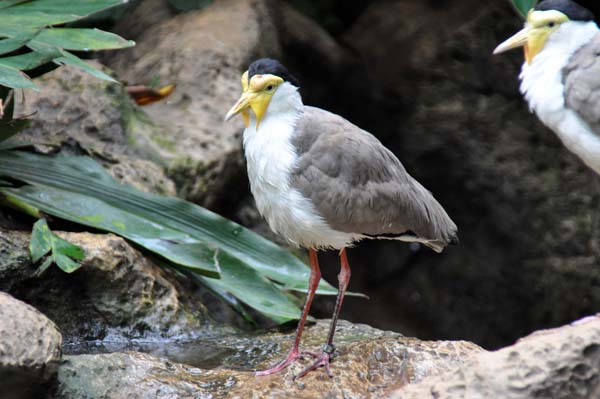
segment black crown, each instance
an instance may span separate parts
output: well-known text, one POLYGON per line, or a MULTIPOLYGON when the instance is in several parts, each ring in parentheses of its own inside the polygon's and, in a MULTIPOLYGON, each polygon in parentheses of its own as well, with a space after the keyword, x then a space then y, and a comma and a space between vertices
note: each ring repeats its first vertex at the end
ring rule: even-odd
POLYGON ((294 86, 299 87, 299 81, 292 75, 289 72, 279 61, 273 59, 267 58, 263 58, 253 62, 248 69, 248 79, 250 80, 254 75, 271 74, 280 77, 294 85, 294 86))

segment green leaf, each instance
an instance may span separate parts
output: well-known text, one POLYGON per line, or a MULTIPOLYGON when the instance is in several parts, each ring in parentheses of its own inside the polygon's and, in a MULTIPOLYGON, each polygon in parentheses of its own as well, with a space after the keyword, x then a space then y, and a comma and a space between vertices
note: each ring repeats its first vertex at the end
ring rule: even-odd
POLYGON ((23 32, 23 34, 18 36, 19 37, 7 38, 0 41, 0 55, 8 53, 18 49, 22 47, 35 35, 35 30, 30 32, 23 32))
POLYGON ((207 285, 211 287, 215 290, 222 290, 230 293, 241 301, 264 314, 268 315, 272 318, 279 322, 283 322, 298 318, 300 314, 298 307, 280 290, 256 271, 238 259, 230 255, 223 251, 217 251, 214 256, 221 271, 221 278, 218 280, 197 276, 207 285))
POLYGON ((66 273, 71 273, 80 268, 81 264, 75 261, 80 261, 84 259, 85 253, 82 248, 63 239, 54 234, 49 228, 45 219, 40 219, 33 225, 32 236, 29 247, 33 263, 37 263, 42 257, 51 252, 51 256, 47 258, 38 270, 38 274, 43 273, 53 262, 66 273))
POLYGON ((3 64, 1 59, 0 62, 0 85, 11 88, 36 88, 35 84, 22 72, 10 66, 3 64))
POLYGON ((23 54, 0 58, 0 86, 15 88, 36 88, 30 79, 20 71, 28 71, 53 61, 59 65, 67 64, 78 68, 99 78, 114 82, 113 78, 64 50, 78 50, 82 51, 125 48, 134 45, 133 41, 128 41, 114 34, 96 29, 68 28, 52 28, 53 25, 62 24, 84 18, 96 12, 126 3, 126 0, 32 0, 28 1, 0 0, 0 55, 9 53, 24 46, 28 47, 33 51, 23 54))
POLYGON ((536 0, 510 0, 514 7, 521 16, 525 18, 527 17, 529 10, 530 10, 536 5, 538 1, 536 0))
POLYGON ((14 68, 20 70, 30 70, 47 63, 58 57, 62 57, 63 55, 59 49, 54 49, 51 51, 46 52, 34 51, 27 53, 9 57, 0 58, 0 67, 4 66, 14 68))
POLYGON ((31 1, 29 0, 0 0, 0 9, 7 8, 26 1, 31 1))
POLYGON ((2 23, 0 26, 0 35, 11 37, 24 28, 36 28, 60 24, 77 20, 96 12, 101 11, 124 2, 120 0, 36 0, 24 2, 11 6, 0 5, 0 20, 2 23))
POLYGON ((50 14, 54 14, 63 15, 67 10, 70 15, 74 15, 80 18, 106 9, 121 4, 126 3, 128 0, 48 0, 37 0, 33 1, 28 1, 13 7, 11 9, 21 14, 35 11, 50 14))
POLYGON ((39 219, 33 226, 32 234, 30 242, 29 247, 30 252, 33 263, 37 263, 41 258, 51 251, 52 247, 51 239, 52 235, 45 219, 39 219))
POLYGON ((38 218, 42 217, 41 213, 39 209, 25 202, 18 198, 4 192, 0 188, 0 193, 5 194, 0 197, 1 202, 9 206, 19 210, 33 217, 38 218))
POLYGON ((82 261, 85 257, 85 253, 82 248, 71 243, 59 237, 55 236, 53 242, 54 248, 53 250, 57 252, 75 260, 82 261))
POLYGON ((45 29, 35 37, 34 42, 38 42, 64 49, 85 51, 109 49, 119 49, 133 46, 135 42, 126 40, 115 34, 95 29, 56 28, 45 29))
POLYGON ((89 64, 82 60, 72 54, 68 53, 67 51, 63 51, 63 56, 58 58, 54 59, 54 62, 60 65, 65 64, 71 65, 88 73, 95 77, 112 82, 119 83, 110 76, 89 64))
POLYGON ((53 260, 60 269, 67 273, 71 273, 75 271, 81 267, 81 264, 74 261, 67 256, 59 252, 55 252, 53 256, 53 260))

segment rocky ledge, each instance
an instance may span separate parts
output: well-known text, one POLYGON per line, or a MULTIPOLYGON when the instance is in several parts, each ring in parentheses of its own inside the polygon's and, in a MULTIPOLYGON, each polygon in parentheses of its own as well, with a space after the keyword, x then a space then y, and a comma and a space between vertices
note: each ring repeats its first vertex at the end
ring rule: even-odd
MULTIPOLYGON (((594 316, 565 327, 535 333, 506 348, 491 353, 466 341, 424 341, 374 329, 370 327, 342 322, 338 332, 338 354, 332 365, 334 376, 331 380, 321 369, 299 380, 293 377, 312 360, 305 359, 291 366, 282 374, 256 378, 252 370, 266 367, 286 354, 293 334, 273 333, 263 335, 225 338, 213 344, 228 349, 211 368, 183 364, 139 352, 70 356, 64 356, 52 396, 56 398, 278 398, 296 397, 309 398, 386 398, 405 399, 504 398, 508 399, 547 398, 560 399, 597 398, 600 391, 600 317, 594 316)), ((316 350, 326 337, 328 321, 322 320, 307 329, 304 347, 316 350)))

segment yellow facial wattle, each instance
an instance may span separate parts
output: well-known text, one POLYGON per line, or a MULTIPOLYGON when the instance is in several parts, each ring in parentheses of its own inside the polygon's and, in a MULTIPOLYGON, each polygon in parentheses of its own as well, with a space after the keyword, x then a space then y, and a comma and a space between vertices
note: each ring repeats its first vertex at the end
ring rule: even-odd
POLYGON ((259 75, 254 75, 248 82, 248 70, 242 76, 242 86, 243 92, 237 103, 230 109, 225 118, 227 121, 236 114, 241 113, 247 128, 250 120, 249 109, 253 111, 256 117, 256 129, 258 130, 260 122, 264 117, 272 97, 279 85, 284 82, 282 78, 271 74, 259 75))
POLYGON ((527 22, 523 29, 502 43, 494 50, 494 54, 502 53, 514 48, 523 47, 525 59, 528 64, 532 63, 535 56, 539 54, 544 48, 550 35, 558 29, 562 23, 569 21, 569 19, 564 13, 555 10, 539 11, 531 10, 528 15, 527 22))

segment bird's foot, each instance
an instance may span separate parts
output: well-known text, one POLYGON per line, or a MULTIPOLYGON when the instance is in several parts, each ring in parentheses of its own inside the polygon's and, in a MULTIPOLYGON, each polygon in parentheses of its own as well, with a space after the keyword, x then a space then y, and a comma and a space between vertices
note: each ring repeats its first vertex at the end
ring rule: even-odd
POLYGON ((321 367, 324 367, 327 374, 330 378, 334 378, 330 368, 330 362, 332 358, 336 348, 332 345, 326 344, 321 353, 319 354, 312 352, 303 352, 303 354, 307 354, 317 359, 315 362, 306 368, 293 378, 298 379, 303 377, 308 374, 308 373, 321 367))
POLYGON ((254 372, 256 376, 264 376, 279 373, 301 356, 301 355, 296 347, 289 352, 287 357, 278 363, 274 366, 268 369, 254 372))

